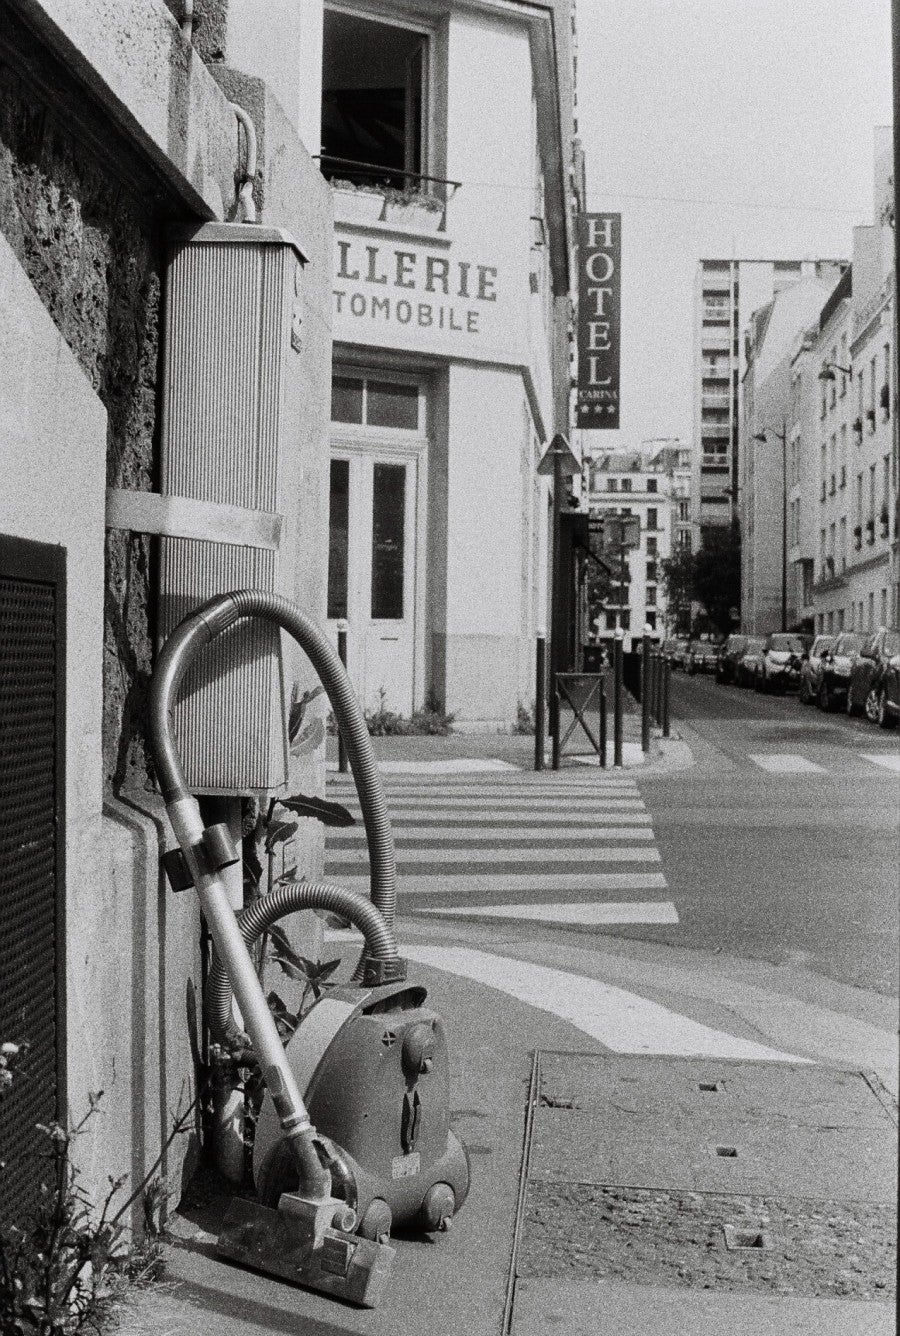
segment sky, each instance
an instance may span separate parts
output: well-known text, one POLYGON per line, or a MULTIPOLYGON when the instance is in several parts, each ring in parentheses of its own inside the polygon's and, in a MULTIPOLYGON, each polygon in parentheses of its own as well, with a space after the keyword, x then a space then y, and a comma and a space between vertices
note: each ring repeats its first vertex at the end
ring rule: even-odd
POLYGON ((852 226, 873 221, 873 127, 892 122, 890 0, 578 0, 578 129, 585 148, 588 210, 622 213, 622 304, 621 431, 585 432, 585 447, 630 447, 652 438, 677 437, 689 444, 692 430, 692 292, 699 258, 786 258, 851 257, 852 226))

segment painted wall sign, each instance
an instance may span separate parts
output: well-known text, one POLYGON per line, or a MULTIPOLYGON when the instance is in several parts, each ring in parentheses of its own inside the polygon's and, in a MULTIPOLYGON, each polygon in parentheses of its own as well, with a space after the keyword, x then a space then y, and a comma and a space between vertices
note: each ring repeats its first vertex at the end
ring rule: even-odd
POLYGON ((575 414, 576 426, 587 429, 619 429, 621 273, 621 215, 616 213, 578 215, 578 375, 575 414))
POLYGON ((335 321, 359 323, 358 337, 371 342, 379 327, 404 326, 445 331, 477 338, 484 330, 484 315, 498 299, 498 267, 466 261, 386 242, 350 237, 336 239, 334 299, 335 321))

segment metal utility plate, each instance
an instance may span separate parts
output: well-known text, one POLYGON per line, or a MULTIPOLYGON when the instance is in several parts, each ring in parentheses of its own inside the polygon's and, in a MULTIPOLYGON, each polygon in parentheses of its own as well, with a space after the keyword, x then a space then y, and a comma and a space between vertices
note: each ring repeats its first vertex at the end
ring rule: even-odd
MULTIPOLYGON (((808 1064, 539 1052, 532 1077, 521 1198, 510 1283, 511 1330, 518 1336, 540 1329, 554 1296, 575 1289, 586 1330, 606 1331, 588 1324, 604 1294, 621 1293, 624 1317, 608 1331, 625 1336, 632 1308, 636 1331, 655 1306, 649 1295, 666 1286, 704 1296, 733 1292, 838 1303, 843 1312, 835 1331, 869 1330, 853 1324, 871 1311, 872 1331, 881 1331, 895 1286, 896 1106, 875 1076, 808 1064)), ((674 1306, 672 1332, 692 1331, 688 1310, 677 1320, 674 1306)), ((726 1313, 714 1304, 709 1317, 730 1332, 726 1313)), ((822 1309, 822 1332, 830 1331, 831 1309, 822 1309)), ((669 1332, 647 1317, 643 1331, 669 1332)), ((575 1313, 567 1330, 581 1331, 575 1313)), ((763 1329, 794 1331, 789 1323, 763 1329)), ((801 1310, 812 1326, 814 1309, 801 1310)))

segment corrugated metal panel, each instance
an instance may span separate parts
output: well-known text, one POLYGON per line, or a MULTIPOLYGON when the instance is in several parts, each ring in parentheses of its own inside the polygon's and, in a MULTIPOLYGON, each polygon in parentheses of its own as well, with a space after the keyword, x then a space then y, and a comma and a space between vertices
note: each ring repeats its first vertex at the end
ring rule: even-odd
POLYGON ((0 1222, 16 1222, 36 1203, 45 1167, 46 1142, 35 1126, 63 1117, 61 1081, 63 1066, 61 911, 64 778, 61 735, 64 683, 60 549, 0 538, 0 940, 3 952, 0 998, 0 1041, 27 1041, 31 1047, 21 1075, 0 1104, 0 1199, 0 1222))
MULTIPOLYGON (((224 788, 269 789, 282 784, 286 773, 285 734, 282 705, 284 695, 278 629, 257 621, 237 626, 219 638, 184 680, 175 710, 175 728, 189 785, 196 791, 217 791, 224 788)), ((240 588, 274 589, 275 552, 182 539, 165 539, 162 544, 161 582, 167 594, 162 604, 162 632, 164 636, 192 609, 217 592, 240 588)))
MULTIPOLYGON (((273 513, 283 509, 279 488, 283 464, 281 443, 284 361, 290 354, 290 311, 297 258, 289 246, 217 239, 179 242, 173 251, 168 278, 165 401, 162 460, 162 492, 273 513)), ((256 623, 211 648, 205 665, 185 685, 176 718, 188 782, 195 791, 239 792, 282 785, 286 775, 280 639, 272 630, 256 623)), ((187 540, 163 539, 161 574, 162 634, 167 633, 182 615, 213 594, 236 588, 278 589, 278 553, 187 540)))

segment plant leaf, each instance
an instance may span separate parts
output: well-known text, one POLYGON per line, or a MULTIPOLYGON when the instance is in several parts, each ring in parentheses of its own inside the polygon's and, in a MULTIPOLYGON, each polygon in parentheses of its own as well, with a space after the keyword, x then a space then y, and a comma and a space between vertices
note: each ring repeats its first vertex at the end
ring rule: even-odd
POLYGON ((286 821, 279 821, 270 827, 265 839, 265 849, 268 854, 272 853, 276 847, 291 838, 298 828, 296 822, 286 821))
POLYGON ((299 732, 308 706, 317 698, 324 693, 324 687, 320 684, 313 688, 306 691, 298 699, 297 694, 298 687, 295 683, 289 712, 288 733, 289 742, 293 743, 299 732))
POLYGON ((244 869, 247 876, 253 887, 258 887, 262 878, 263 872, 263 867, 256 853, 255 849, 251 848, 244 858, 244 869))
POLYGON ((298 794, 288 798, 279 800, 280 805, 301 816, 312 817, 320 821, 327 826, 348 826, 356 824, 355 819, 351 813, 339 803, 314 796, 298 794))
POLYGON ((290 749, 292 755, 298 756, 314 749, 321 744, 325 737, 325 725, 323 719, 317 718, 303 727, 296 739, 291 742, 290 749))

